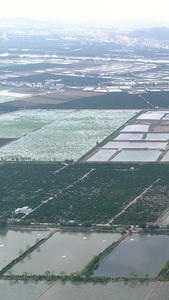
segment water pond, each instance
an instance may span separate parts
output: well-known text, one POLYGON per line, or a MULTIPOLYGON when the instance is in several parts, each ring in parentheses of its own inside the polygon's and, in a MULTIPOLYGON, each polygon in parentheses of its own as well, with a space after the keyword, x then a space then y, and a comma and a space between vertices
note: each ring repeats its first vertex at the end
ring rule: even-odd
POLYGON ((129 277, 130 273, 132 272, 136 273, 138 277, 145 277, 146 272, 151 277, 157 276, 163 266, 169 258, 169 236, 165 235, 153 235, 155 236, 147 235, 139 235, 135 234, 130 236, 129 236, 121 243, 108 255, 101 261, 97 270, 95 270, 94 275, 97 276, 123 277, 129 277))
POLYGON ((50 286, 49 285, 49 284, 45 282, 37 282, 39 283, 29 282, 17 281, 0 280, 0 299, 3 300, 15 300, 13 299, 20 300, 33 300, 41 293, 50 286))
POLYGON ((20 230, 16 230, 18 231, 12 230, 0 230, 0 269, 1 269, 7 265, 8 263, 14 259, 19 256, 19 252, 21 255, 21 251, 25 251, 27 246, 31 246, 36 243, 36 240, 44 238, 50 232, 46 231, 40 231, 20 230))
POLYGON ((90 283, 84 284, 74 284, 67 282, 64 285, 58 282, 50 288, 44 294, 37 299, 40 300, 73 300, 77 299, 84 300, 88 299, 89 300, 111 300, 109 299, 116 300, 145 300, 146 297, 154 287, 156 285, 153 282, 148 284, 132 283, 124 284, 123 282, 119 282, 104 284, 94 284, 90 283))
POLYGON ((16 265, 12 269, 14 274, 22 274, 26 272, 34 274, 42 274, 49 271, 55 274, 59 274, 61 272, 65 272, 68 274, 82 269, 94 256, 102 251, 109 245, 113 242, 118 240, 121 236, 120 234, 116 234, 90 233, 89 232, 83 233, 69 233, 57 232, 49 239, 36 250, 27 258, 22 261, 16 265))

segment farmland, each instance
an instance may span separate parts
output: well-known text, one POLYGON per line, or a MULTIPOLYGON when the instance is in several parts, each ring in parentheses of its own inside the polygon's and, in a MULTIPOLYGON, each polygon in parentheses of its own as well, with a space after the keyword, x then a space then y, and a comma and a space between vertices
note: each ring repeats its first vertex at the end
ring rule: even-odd
POLYGON ((100 164, 84 164, 78 163, 70 165, 58 172, 57 171, 64 165, 56 163, 5 163, 0 166, 0 170, 1 190, 0 194, 1 204, 1 217, 6 218, 10 216, 12 210, 25 205, 28 205, 36 209, 23 220, 28 220, 40 222, 46 222, 66 224, 72 219, 78 224, 106 223, 117 214, 136 197, 140 195, 147 187, 154 183, 150 190, 139 200, 114 221, 115 224, 136 224, 149 222, 153 222, 169 207, 168 196, 169 192, 168 187, 168 175, 169 169, 167 164, 146 164, 114 163, 113 165, 104 163, 100 164), (134 170, 129 169, 134 166, 134 170), (41 204, 39 208, 35 208, 41 204), (158 182, 153 183, 158 179, 158 182))
POLYGON ((168 258, 169 240, 168 236, 169 228, 169 79, 169 43, 165 39, 161 44, 155 39, 132 38, 134 32, 108 28, 77 27, 60 24, 51 28, 46 23, 36 26, 0 26, 1 47, 0 54, 0 269, 1 298, 6 299, 102 299, 135 299, 140 300, 157 298, 163 300, 167 295, 154 278, 162 267, 160 280, 168 279, 168 258), (48 289, 46 281, 54 281, 48 289), (147 295, 153 290, 153 295, 147 295))
MULTIPOLYGON (((92 162, 106 161, 113 162, 117 161, 122 162, 137 162, 164 161, 164 162, 168 161, 169 152, 168 151, 169 130, 168 121, 168 111, 162 110, 150 110, 152 111, 141 112, 134 118, 130 120, 121 128, 115 132, 102 142, 98 147, 94 149, 94 152, 92 156, 92 151, 87 154, 87 162, 94 161, 92 162)), ((82 159, 86 159, 85 155, 82 159)))
POLYGON ((120 126, 126 121, 135 115, 136 111, 125 111, 121 110, 117 111, 105 110, 106 111, 94 110, 84 110, 80 111, 74 110, 25 110, 17 112, 9 113, 0 115, 0 138, 21 138, 1 148, 0 149, 0 158, 7 160, 22 159, 29 158, 29 160, 51 161, 53 160, 62 161, 66 159, 72 159, 77 160, 88 151, 95 146, 97 141, 100 142, 120 126))

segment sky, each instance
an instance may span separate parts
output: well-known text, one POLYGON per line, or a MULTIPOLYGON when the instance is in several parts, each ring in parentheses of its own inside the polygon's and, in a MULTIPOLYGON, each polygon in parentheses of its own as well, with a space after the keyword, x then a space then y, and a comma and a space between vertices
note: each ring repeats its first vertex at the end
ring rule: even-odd
POLYGON ((115 24, 138 24, 148 26, 169 26, 169 20, 168 16, 169 6, 169 0, 98 0, 45 0, 47 1, 39 0, 4 0, 0 12, 0 18, 9 17, 33 17, 39 19, 57 21, 80 21, 101 22, 105 22, 115 24))

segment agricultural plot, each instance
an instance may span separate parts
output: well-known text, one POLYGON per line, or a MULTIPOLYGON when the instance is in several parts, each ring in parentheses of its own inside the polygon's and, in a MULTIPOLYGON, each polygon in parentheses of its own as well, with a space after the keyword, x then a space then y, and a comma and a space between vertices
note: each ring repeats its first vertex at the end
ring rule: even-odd
POLYGON ((113 140, 122 140, 120 141, 127 140, 141 140, 143 137, 143 133, 121 133, 113 140))
POLYGON ((4 164, 0 165, 0 180, 1 184, 0 197, 0 216, 4 218, 11 217, 12 211, 18 208, 18 207, 29 206, 33 208, 44 201, 45 201, 58 193, 63 189, 70 185, 83 176, 85 172, 89 172, 90 168, 77 167, 75 173, 72 165, 67 169, 65 165, 57 163, 49 164, 28 163, 30 164, 22 163, 11 163, 9 164, 4 164))
POLYGON ((144 125, 136 124, 132 124, 134 125, 129 125, 125 127, 120 131, 122 132, 148 132, 149 128, 149 125, 144 125))
POLYGON ((130 161, 135 162, 140 161, 145 162, 156 161, 159 157, 161 155, 161 151, 157 150, 142 150, 138 149, 140 150, 123 150, 118 153, 112 160, 113 161, 119 161, 125 162, 130 161))
POLYGON ((70 225, 69 221, 74 220, 76 224, 84 224, 106 223, 124 209, 128 204, 142 193, 148 187, 153 184, 152 188, 141 198, 114 221, 115 224, 146 224, 146 222, 153 222, 157 220, 169 205, 168 174, 169 168, 167 164, 145 164, 141 165, 128 163, 120 163, 114 162, 113 169, 111 164, 103 163, 99 164, 90 162, 85 164, 78 163, 67 166, 60 164, 53 163, 49 164, 45 163, 35 163, 7 163, 0 165, 0 180, 1 184, 0 197, 0 216, 4 218, 11 217, 12 210, 25 206, 29 206, 35 210, 22 220, 28 221, 47 222, 66 224, 70 225), (159 179, 159 181, 155 183, 159 179))
POLYGON ((58 110, 59 109, 76 109, 77 107, 80 109, 135 109, 152 109, 152 105, 157 106, 162 109, 164 108, 168 108, 168 98, 169 92, 148 92, 146 95, 147 102, 141 97, 139 97, 139 94, 130 94, 126 92, 116 92, 110 93, 112 92, 108 93, 105 93, 101 95, 95 95, 88 98, 89 99, 83 98, 75 100, 65 103, 61 103, 57 105, 58 110))
MULTIPOLYGON (((168 146, 169 138, 169 125, 164 122, 162 118, 168 115, 168 111, 158 110, 160 111, 147 111, 149 112, 139 114, 137 117, 132 119, 120 130, 118 135, 114 137, 113 135, 108 138, 100 147, 98 145, 98 154, 102 149, 106 149, 112 151, 116 149, 118 150, 112 159, 108 158, 109 160, 113 162, 117 161, 122 162, 128 161, 133 162, 150 162, 159 160, 164 161, 168 161, 168 156, 167 152, 169 145, 168 146)), ((89 162, 93 160, 100 161, 100 158, 95 155, 95 153, 92 155, 90 152, 90 157, 91 158, 87 157, 86 161, 89 162)))
POLYGON ((168 162, 169 160, 169 152, 168 150, 161 160, 163 162, 168 162))
POLYGON ((0 90, 0 103, 3 103, 15 100, 19 100, 19 99, 31 97, 31 95, 30 94, 14 93, 13 93, 8 90, 0 90))
MULTIPOLYGON (((156 222, 159 217, 161 216, 164 211, 168 209, 169 205, 169 188, 167 182, 167 180, 165 180, 160 176, 158 177, 158 171, 156 176, 161 179, 160 180, 154 184, 152 188, 135 203, 126 210, 124 214, 122 214, 114 220, 114 223, 119 224, 140 224, 145 225, 150 222, 156 222)), ((167 177, 167 172, 166 175, 167 177)))
POLYGON ((135 141, 123 141, 125 142, 119 141, 115 141, 109 142, 102 147, 104 149, 114 149, 112 148, 119 149, 119 148, 126 149, 146 149, 144 148, 151 149, 157 149, 164 148, 167 144, 167 142, 163 142, 153 141, 152 142, 141 140, 143 141, 137 141, 133 140, 135 141))
POLYGON ((94 155, 87 159, 87 161, 106 161, 110 159, 117 151, 118 150, 110 150, 100 149, 99 151, 94 154, 94 155))
MULTIPOLYGON (((46 116, 48 115, 42 112, 44 111, 38 110, 34 111, 30 110, 29 111, 25 110, 23 111, 19 111, 0 115, 0 138, 18 138, 27 134, 30 132, 34 131, 39 129, 45 125, 50 123, 51 121, 55 119, 53 115, 49 112, 49 117, 46 116)), ((59 117, 62 117, 62 113, 61 116, 59 117)))
POLYGON ((158 113, 159 112, 155 113, 157 112, 151 112, 149 113, 145 113, 140 115, 137 119, 140 120, 160 120, 164 117, 165 113, 164 112, 158 113))
MULTIPOLYGON (((76 223, 105 223, 113 217, 117 215, 122 209, 138 196, 156 180, 160 177, 162 180, 159 190, 156 188, 152 189, 154 196, 154 189, 155 189, 155 200, 156 205, 154 211, 149 207, 152 205, 150 198, 147 205, 146 201, 142 202, 138 200, 138 204, 142 207, 142 211, 139 206, 140 215, 140 219, 138 215, 138 222, 146 219, 149 222, 153 221, 159 217, 169 204, 168 199, 168 190, 166 189, 168 177, 168 166, 164 165, 159 166, 159 165, 136 166, 135 171, 130 171, 131 164, 114 164, 113 170, 110 164, 103 164, 99 165, 90 163, 90 168, 85 171, 86 165, 75 165, 67 169, 68 172, 72 172, 76 174, 76 167, 80 169, 82 174, 88 174, 83 181, 81 180, 75 183, 70 187, 70 183, 65 180, 65 184, 70 188, 62 189, 62 193, 57 193, 52 200, 46 203, 25 218, 27 219, 36 220, 39 222, 67 223, 73 219, 76 223), (162 188, 165 192, 163 198, 159 201, 162 188), (145 214, 147 216, 142 219, 145 214), (161 205, 160 209, 157 208, 161 205)), ((133 224, 133 219, 128 216, 125 221, 125 224, 133 224)), ((121 219, 116 219, 114 223, 121 224, 121 219)), ((137 219, 137 208, 135 211, 135 223, 137 219)), ((59 190, 58 182, 53 182, 59 190)), ((129 211, 127 210, 122 216, 124 216, 129 211)), ((130 207, 134 209, 134 205, 130 207)))
POLYGON ((57 110, 26 110, 26 111, 10 113, 11 114, 0 115, 0 123, 2 126, 0 129, 0 137, 16 137, 23 136, 18 140, 1 148, 0 149, 0 157, 7 160, 22 159, 28 158, 32 160, 48 161, 55 160, 62 161, 66 159, 72 159, 76 160, 79 158, 97 144, 95 143, 101 141, 120 126, 126 121, 135 115, 135 111, 110 111, 89 110, 77 111, 73 110, 69 111, 57 110))
POLYGON ((164 141, 168 141, 169 139, 169 133, 148 133, 145 139, 145 140, 149 140, 164 141))

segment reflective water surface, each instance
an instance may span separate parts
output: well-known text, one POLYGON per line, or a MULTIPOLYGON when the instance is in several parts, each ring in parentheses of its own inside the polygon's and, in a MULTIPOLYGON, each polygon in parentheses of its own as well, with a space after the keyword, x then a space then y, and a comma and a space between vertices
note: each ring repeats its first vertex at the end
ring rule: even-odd
POLYGON ((50 231, 42 231, 22 230, 0 230, 0 270, 4 267, 11 261, 17 257, 24 251, 25 251, 27 247, 31 246, 36 243, 37 239, 41 239, 45 237, 46 237, 49 232, 50 231))
POLYGON ((67 233, 61 232, 57 232, 49 239, 37 249, 28 257, 22 261, 18 264, 14 266, 13 270, 14 274, 22 274, 25 272, 36 274, 43 274, 44 272, 49 271, 55 274, 59 274, 61 272, 65 272, 68 274, 82 269, 94 256, 102 251, 109 245, 113 242, 118 240, 121 236, 121 234, 103 233, 96 233, 86 232, 82 233, 78 232, 71 232, 67 233))
POLYGON ((108 255, 101 261, 98 268, 94 273, 95 276, 125 277, 128 277, 133 270, 138 277, 145 277, 146 272, 151 278, 157 276, 163 266, 169 258, 169 236, 163 235, 153 235, 155 236, 147 235, 141 235, 136 234, 129 236, 121 243, 108 255))

